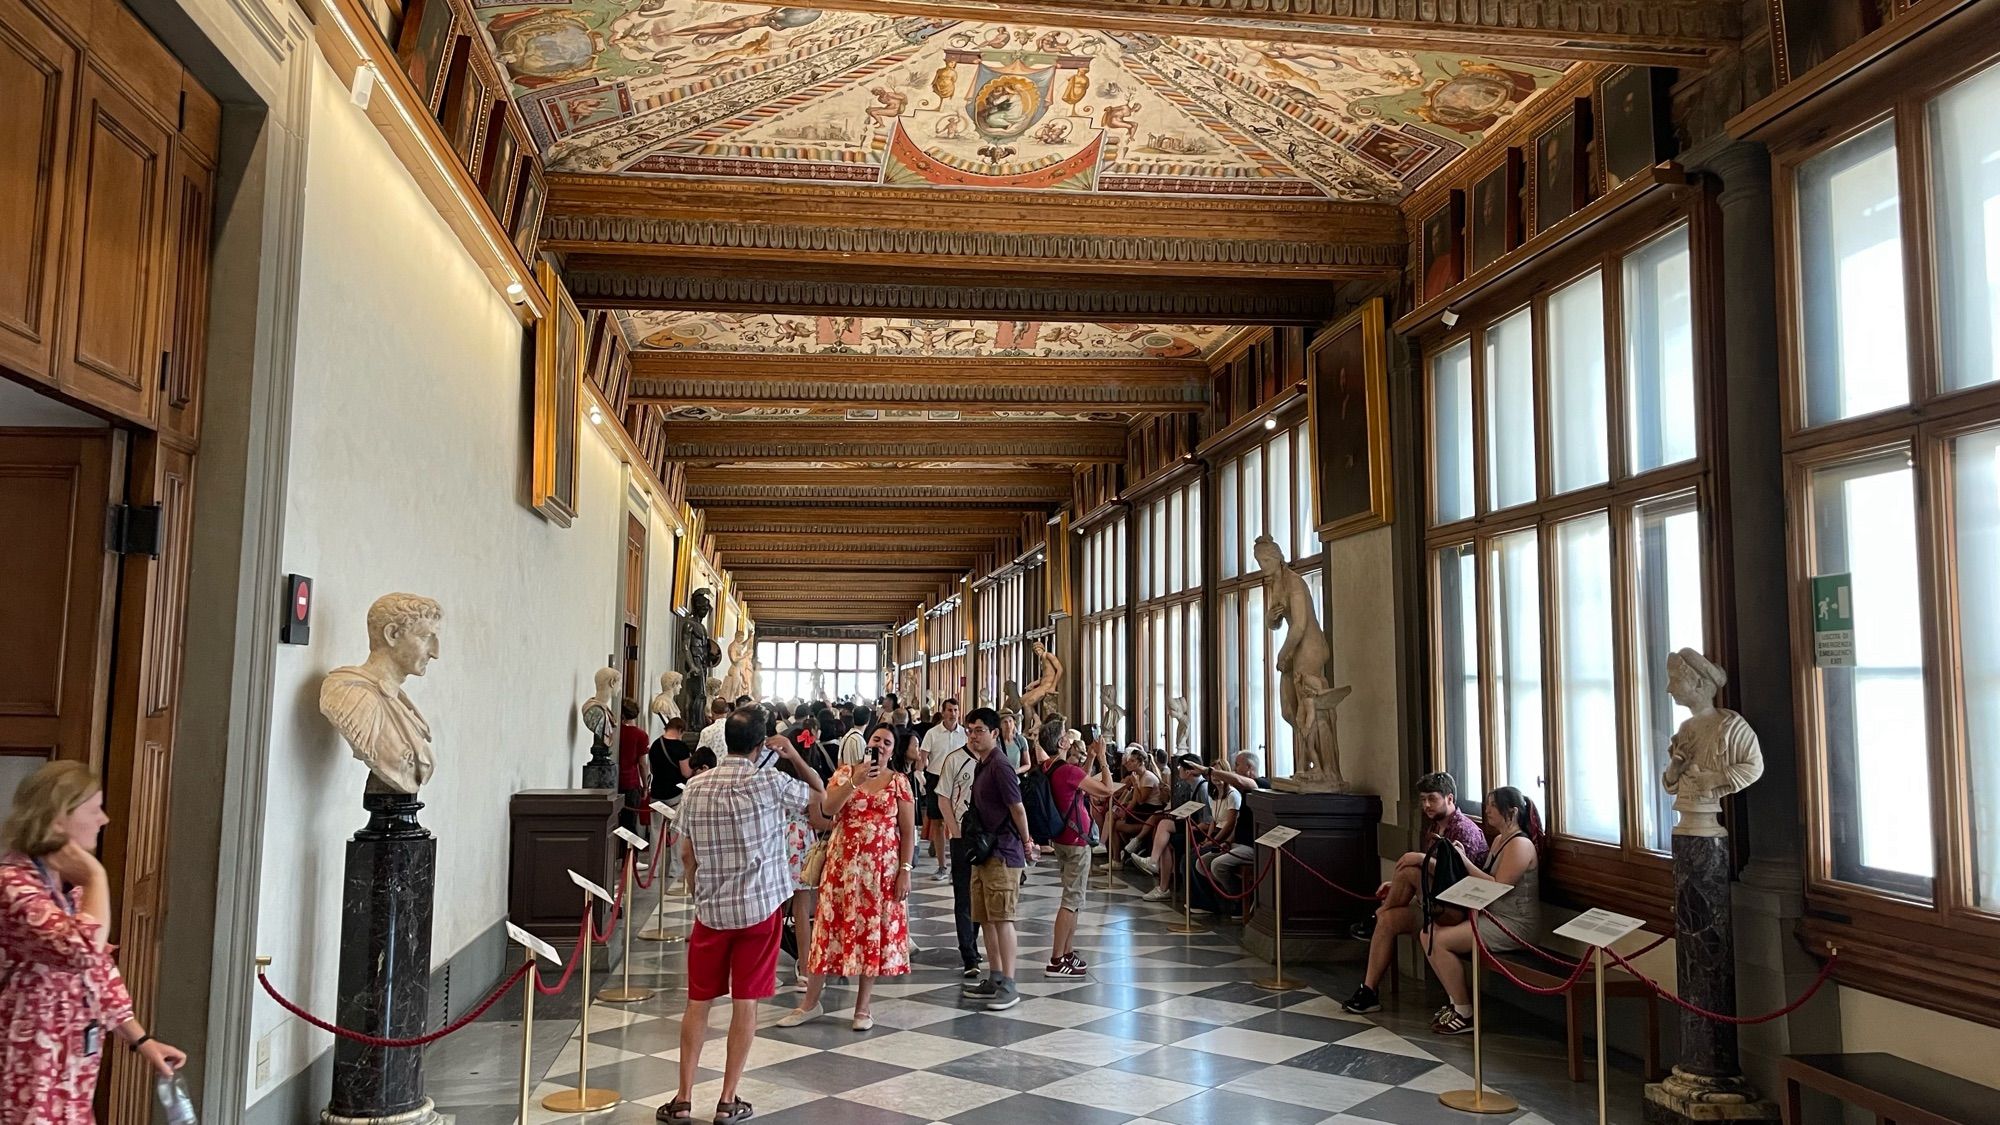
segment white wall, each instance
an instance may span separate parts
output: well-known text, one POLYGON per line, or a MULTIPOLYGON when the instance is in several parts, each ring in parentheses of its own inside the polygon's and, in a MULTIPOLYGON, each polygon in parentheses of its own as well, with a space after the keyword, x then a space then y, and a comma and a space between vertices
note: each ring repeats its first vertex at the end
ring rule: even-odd
POLYGON ((1838 996, 1844 1052, 1887 1052, 1983 1085, 1996 1086, 1992 1061, 2000 1055, 2000 1028, 1978 1024, 1856 989, 1842 987, 1838 996))
POLYGON ((1338 722, 1342 769, 1355 792, 1381 795, 1384 823, 1402 824, 1401 739, 1398 717, 1395 604, 1391 528, 1383 527, 1326 544, 1326 627, 1332 651, 1332 667, 1335 686, 1352 686, 1353 692, 1338 708, 1338 722))
MULTIPOLYGON (((611 450, 585 426, 579 453, 579 517, 566 531, 544 521, 520 503, 524 424, 520 327, 323 61, 316 59, 284 566, 317 580, 311 645, 278 649, 257 948, 274 957, 273 983, 317 1013, 335 1012, 343 844, 365 819, 358 802, 366 774, 317 711, 317 687, 325 671, 366 657, 365 611, 375 597, 396 590, 435 597, 444 607, 440 658, 406 689, 433 727, 438 768, 421 818, 438 840, 433 958, 440 964, 504 916, 509 797, 518 789, 574 785, 589 746, 575 713, 606 653, 612 650, 624 537, 623 471, 611 450)), ((271 1035, 271 1066, 252 1101, 303 1068, 331 1042, 258 997, 252 1042, 271 1035)))

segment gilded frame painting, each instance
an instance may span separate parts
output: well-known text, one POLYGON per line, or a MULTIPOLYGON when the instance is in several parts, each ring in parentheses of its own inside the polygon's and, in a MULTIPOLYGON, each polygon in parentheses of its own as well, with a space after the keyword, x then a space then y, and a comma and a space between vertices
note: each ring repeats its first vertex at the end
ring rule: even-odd
POLYGON ((1393 516, 1390 472, 1387 388, 1387 330, 1385 301, 1378 296, 1316 336, 1307 349, 1307 397, 1314 466, 1313 495, 1315 525, 1322 540, 1342 538, 1388 524, 1393 516))
POLYGON ((577 514, 576 479, 579 432, 579 406, 584 359, 586 323, 551 264, 544 260, 535 264, 537 279, 550 301, 551 313, 536 325, 531 471, 531 506, 551 522, 567 528, 577 514))

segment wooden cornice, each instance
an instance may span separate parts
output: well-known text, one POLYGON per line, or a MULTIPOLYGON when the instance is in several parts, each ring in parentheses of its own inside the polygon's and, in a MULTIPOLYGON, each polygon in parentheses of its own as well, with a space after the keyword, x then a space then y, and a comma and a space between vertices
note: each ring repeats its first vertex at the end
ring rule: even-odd
POLYGON ((978 359, 837 355, 790 355, 641 350, 632 354, 632 403, 668 406, 767 406, 771 407, 996 410, 1045 410, 1143 412, 1183 412, 1203 410, 1208 396, 1207 365, 1200 360, 991 358, 978 359))
MULTIPOLYGON (((899 548, 892 557, 884 558, 877 569, 884 572, 904 570, 966 572, 978 562, 979 553, 975 551, 928 551, 912 545, 899 548)), ((826 546, 822 543, 809 543, 807 549, 789 552, 766 550, 727 551, 725 561, 733 573, 762 569, 809 568, 826 559, 826 546)))
MULTIPOLYGON (((1016 24, 1132 30, 1154 34, 1312 42, 1383 49, 1544 58, 1552 56, 1644 65, 1701 66, 1709 56, 1738 43, 1742 5, 1730 0, 1286 0, 1030 0, 1005 6, 1005 19, 1016 24)), ((986 22, 996 18, 994 5, 979 0, 843 0, 850 10, 986 22)))
POLYGON ((852 526, 892 533, 904 529, 969 531, 990 529, 1001 532, 1018 533, 1024 516, 1042 514, 1041 509, 977 509, 942 514, 938 512, 895 507, 877 508, 829 504, 799 507, 704 507, 708 529, 718 534, 739 530, 759 530, 796 526, 806 528, 852 526))
POLYGON ((1033 503, 1059 503, 1070 496, 1070 474, 1062 471, 989 469, 943 472, 903 469, 831 469, 801 470, 717 469, 689 469, 688 496, 695 501, 800 500, 876 499, 885 502, 964 502, 1021 501, 1033 503))
MULTIPOLYGON (((725 559, 732 558, 740 553, 753 554, 800 545, 823 560, 831 547, 827 541, 809 539, 795 528, 780 531, 766 532, 732 531, 716 535, 718 553, 725 559)), ((975 553, 991 550, 995 540, 1005 538, 1014 532, 986 532, 953 528, 947 530, 930 532, 911 545, 911 550, 926 551, 947 551, 953 553, 975 553)))
POLYGON ((658 265, 685 259, 803 263, 995 270, 1059 269, 1065 273, 1139 273, 1189 276, 1348 279, 1380 276, 1401 266, 1407 242, 1401 210, 1391 205, 1269 199, 1143 198, 1060 192, 984 192, 668 179, 570 173, 551 176, 541 245, 566 254, 646 259, 658 265))
POLYGON ((846 422, 732 421, 671 421, 666 424, 666 457, 691 461, 811 461, 830 460, 945 461, 1017 463, 1023 461, 1091 462, 1122 461, 1125 454, 1125 428, 1122 424, 1057 421, 1012 421, 854 425, 846 422))

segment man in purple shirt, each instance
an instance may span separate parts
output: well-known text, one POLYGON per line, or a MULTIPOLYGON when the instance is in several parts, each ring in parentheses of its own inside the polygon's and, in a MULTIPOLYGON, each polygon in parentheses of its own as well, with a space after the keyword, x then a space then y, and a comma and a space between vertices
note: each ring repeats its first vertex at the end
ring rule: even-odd
MULTIPOLYGON (((1397 935, 1419 933, 1423 924, 1422 903, 1417 902, 1432 846, 1440 837, 1460 844, 1473 864, 1483 863, 1489 846, 1485 834, 1476 822, 1457 808, 1454 782, 1450 774, 1440 771, 1421 776, 1416 786, 1418 808, 1424 818, 1420 841, 1422 850, 1407 853, 1399 859, 1391 878, 1378 889, 1383 901, 1371 919, 1354 927, 1354 938, 1369 942, 1368 966, 1362 983, 1342 1008, 1350 1013, 1365 1014, 1381 1010, 1376 987, 1393 963, 1397 935)), ((1443 907, 1436 917, 1441 926, 1464 920, 1461 912, 1443 907)))
POLYGON ((1039 861, 1039 851, 1030 836, 1017 772, 1003 753, 998 752, 999 714, 990 707, 973 709, 965 718, 965 751, 978 761, 966 820, 994 838, 991 855, 971 869, 971 920, 982 928, 989 972, 987 979, 963 987, 964 996, 995 1012, 1012 1008, 1021 1001, 1014 974, 1018 944, 1015 922, 1019 909, 1021 873, 1027 863, 1039 861))

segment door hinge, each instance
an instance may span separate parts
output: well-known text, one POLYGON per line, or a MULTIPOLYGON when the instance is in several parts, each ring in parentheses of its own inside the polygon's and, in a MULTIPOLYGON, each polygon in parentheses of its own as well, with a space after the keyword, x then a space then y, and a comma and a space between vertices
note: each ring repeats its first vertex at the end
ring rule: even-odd
POLYGON ((158 559, 160 552, 160 529, 162 510, 159 504, 141 506, 115 504, 111 509, 107 539, 111 552, 124 555, 143 555, 158 559))

